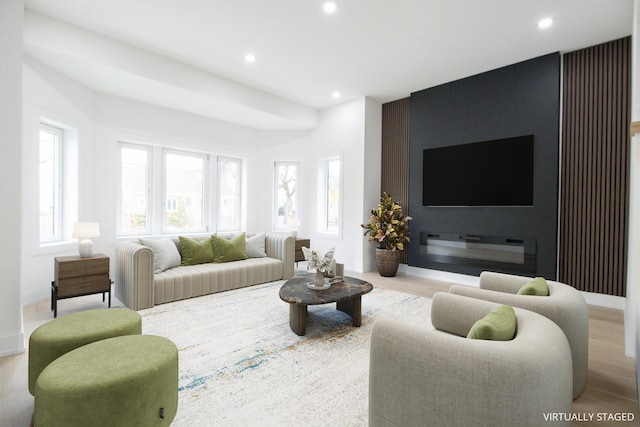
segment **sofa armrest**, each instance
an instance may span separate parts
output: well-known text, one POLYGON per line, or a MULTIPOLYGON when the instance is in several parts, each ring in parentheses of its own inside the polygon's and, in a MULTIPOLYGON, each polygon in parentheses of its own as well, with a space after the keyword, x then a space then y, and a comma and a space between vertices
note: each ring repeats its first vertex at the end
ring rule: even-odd
POLYGON ((266 233, 265 238, 265 249, 267 256, 283 261, 283 275, 282 279, 288 279, 294 276, 295 250, 295 240, 290 234, 276 233, 266 233))
POLYGON ((116 269, 115 296, 128 307, 134 310, 139 310, 154 307, 154 255, 152 249, 135 242, 127 241, 117 246, 116 251, 116 269))
POLYGON ((433 297, 431 312, 431 323, 436 329, 463 337, 467 336, 469 331, 475 322, 488 314, 499 305, 493 302, 456 295, 443 292, 436 292, 433 297))
POLYGON ((479 287, 482 289, 486 289, 501 292, 516 294, 520 288, 532 280, 531 277, 520 276, 508 274, 487 271, 483 271, 480 275, 479 287))
MULTIPOLYGON (((565 420, 545 421, 544 413, 572 411, 571 384, 572 380, 571 353, 564 334, 554 323, 535 313, 517 309, 518 333, 512 341, 472 340, 428 327, 417 326, 386 318, 378 320, 374 326, 371 337, 369 383, 369 426, 414 425, 444 426, 455 425, 507 425, 532 426, 571 425, 565 420)), ((457 296, 465 305, 469 300, 457 296)), ((433 300, 432 308, 442 302, 433 300)))

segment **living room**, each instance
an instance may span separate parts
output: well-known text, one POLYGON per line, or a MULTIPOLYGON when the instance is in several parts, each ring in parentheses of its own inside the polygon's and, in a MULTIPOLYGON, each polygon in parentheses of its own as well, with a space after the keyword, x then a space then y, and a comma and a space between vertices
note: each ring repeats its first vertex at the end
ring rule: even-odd
MULTIPOLYGON (((503 60, 497 51, 476 59, 474 73, 467 68, 461 74, 440 62, 425 68, 447 68, 437 78, 406 88, 402 96, 364 92, 318 85, 330 99, 322 105, 302 102, 234 81, 234 76, 219 76, 145 48, 69 23, 60 15, 66 4, 60 0, 49 16, 45 2, 9 2, 4 4, 0 16, 8 36, 1 39, 10 64, 3 74, 3 127, 8 130, 7 141, 22 141, 6 144, 7 155, 3 157, 3 182, 17 184, 3 186, 4 199, 21 209, 3 212, 3 235, 7 240, 2 256, 5 261, 5 294, 0 304, 0 356, 24 351, 26 339, 22 324, 22 307, 49 298, 54 257, 77 253, 77 242, 69 236, 59 245, 40 245, 37 227, 37 133, 42 120, 65 127, 76 139, 75 165, 68 174, 76 174, 74 216, 67 221, 94 221, 100 223, 100 237, 95 239, 95 250, 114 257, 116 245, 128 238, 120 232, 118 220, 119 143, 123 142, 243 160, 244 176, 240 228, 251 232, 272 230, 273 162, 297 162, 300 166, 298 236, 310 237, 313 247, 323 251, 335 246, 337 258, 352 272, 375 271, 373 248, 362 236, 360 225, 378 201, 382 171, 377 167, 382 161, 382 104, 405 97, 416 91, 553 52, 568 50, 563 45, 503 60), (317 177, 319 160, 338 157, 343 165, 341 220, 337 234, 318 232, 317 177), (208 117, 205 109, 230 115, 225 119, 208 117), (121 86, 107 84, 118 79, 128 84, 128 91, 121 86), (341 90, 341 98, 333 99, 332 90, 341 90), (104 74, 101 80, 96 64, 104 74)), ((626 297, 600 299, 626 311, 626 354, 634 358, 636 350, 638 299, 637 288, 638 267, 629 261, 626 297)), ((597 1, 593 4, 626 24, 594 41, 570 47, 577 49, 637 33, 637 25, 630 27, 633 3, 627 0, 608 7, 597 1)), ((637 180, 631 173, 628 260, 637 253, 637 180)), ((401 272, 440 280, 474 282, 473 277, 403 265, 401 272)), ((258 67, 262 59, 259 54, 255 64, 241 64, 246 68, 237 75, 238 81, 258 67)), ((271 71, 276 81, 289 80, 285 64, 271 71)), ((306 53, 291 56, 291 61, 304 61, 306 53)), ((634 83, 633 107, 638 105, 637 87, 634 83)), ((632 172, 639 159, 631 153, 632 172)), ((635 107, 631 113, 635 122, 639 115, 635 107)), ((317 18, 328 19, 320 11, 317 18)))

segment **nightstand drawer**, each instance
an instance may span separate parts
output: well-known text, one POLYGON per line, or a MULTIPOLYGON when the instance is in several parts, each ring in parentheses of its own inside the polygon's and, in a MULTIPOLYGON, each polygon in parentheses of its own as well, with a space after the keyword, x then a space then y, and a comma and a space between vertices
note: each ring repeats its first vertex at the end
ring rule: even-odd
POLYGON ((73 256, 75 257, 60 257, 56 258, 55 269, 57 279, 61 279, 79 277, 90 275, 103 274, 109 274, 109 258, 105 256, 96 256, 89 258, 82 258, 73 256))
POLYGON ((105 300, 105 293, 109 297, 108 306, 111 307, 111 281, 109 275, 109 271, 110 261, 109 257, 103 254, 94 254, 90 257, 70 256, 56 257, 54 262, 55 274, 54 280, 51 284, 51 309, 54 313, 54 318, 57 317, 57 300, 79 296, 102 293, 103 303, 105 300))
POLYGON ((63 297, 102 292, 108 292, 110 289, 110 279, 108 274, 100 274, 102 275, 97 275, 73 278, 62 279, 57 282, 57 293, 58 297, 63 297))

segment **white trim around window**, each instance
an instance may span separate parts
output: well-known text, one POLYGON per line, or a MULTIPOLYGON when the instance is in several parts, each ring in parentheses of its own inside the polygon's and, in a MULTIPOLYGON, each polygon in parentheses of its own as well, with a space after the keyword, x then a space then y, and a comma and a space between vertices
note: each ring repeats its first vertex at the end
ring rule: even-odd
POLYGON ((318 210, 317 217, 317 233, 327 235, 334 237, 341 236, 342 231, 343 187, 343 164, 341 156, 338 155, 318 160, 318 177, 317 206, 318 210))
POLYGON ((29 193, 32 197, 34 209, 30 220, 33 225, 32 244, 32 253, 38 255, 52 253, 62 250, 72 249, 77 243, 71 237, 72 224, 77 221, 78 215, 79 193, 79 132, 78 128, 58 119, 52 119, 50 114, 33 116, 33 133, 30 137, 33 142, 27 149, 29 162, 28 167, 32 180, 28 180, 29 193), (54 135, 53 139, 58 141, 48 170, 41 169, 43 158, 41 158, 40 141, 43 132, 50 135, 54 135), (42 223, 41 210, 42 203, 49 204, 49 213, 53 215, 51 223, 45 228, 42 223), (48 201, 43 200, 42 191, 49 193, 48 201), (46 173, 47 177, 41 180, 41 173, 46 173))
POLYGON ((300 226, 299 194, 300 182, 300 163, 297 161, 275 161, 273 167, 273 231, 284 231, 297 230, 300 226))
POLYGON ((117 212, 117 235, 121 237, 140 235, 172 235, 224 231, 241 231, 244 214, 243 208, 245 163, 243 159, 200 152, 183 150, 134 142, 119 141, 118 149, 119 190, 117 212))
POLYGON ((144 235, 151 234, 153 229, 153 185, 153 152, 152 147, 140 144, 122 142, 118 144, 118 165, 119 177, 116 226, 118 235, 144 235))
POLYGON ((242 229, 242 213, 243 163, 241 159, 222 156, 217 157, 217 212, 216 229, 219 231, 236 231, 242 229))

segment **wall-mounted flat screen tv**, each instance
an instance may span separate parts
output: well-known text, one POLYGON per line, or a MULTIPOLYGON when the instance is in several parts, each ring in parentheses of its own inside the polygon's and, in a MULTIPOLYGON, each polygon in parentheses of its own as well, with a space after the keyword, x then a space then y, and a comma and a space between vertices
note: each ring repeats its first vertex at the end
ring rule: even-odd
POLYGON ((533 206, 534 148, 534 135, 527 135, 509 138, 426 149, 423 152, 423 206, 533 206))

